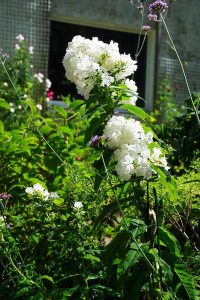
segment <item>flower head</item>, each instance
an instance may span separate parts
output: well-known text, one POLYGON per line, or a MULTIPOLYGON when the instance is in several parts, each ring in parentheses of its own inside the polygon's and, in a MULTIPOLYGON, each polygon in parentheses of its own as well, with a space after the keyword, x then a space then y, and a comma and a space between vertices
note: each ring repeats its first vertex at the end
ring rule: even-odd
POLYGON ((104 134, 106 139, 106 143, 108 147, 114 151, 114 156, 117 162, 115 170, 120 177, 125 180, 129 180, 131 177, 133 175, 147 179, 154 173, 149 163, 152 162, 163 167, 167 170, 167 162, 161 151, 159 153, 155 150, 151 151, 151 147, 150 147, 153 142, 153 135, 150 131, 145 133, 140 122, 133 119, 127 119, 123 116, 113 116, 108 122, 105 127, 104 134))
POLYGON ((11 194, 5 193, 0 193, 0 199, 3 200, 7 200, 11 198, 13 196, 11 194))
POLYGON ((146 32, 150 30, 151 28, 151 27, 147 25, 143 25, 145 26, 142 26, 142 31, 146 32))
POLYGON ((89 146, 96 148, 98 148, 102 140, 102 136, 96 135, 92 137, 88 144, 89 144, 89 146))
POLYGON ((74 204, 74 209, 81 210, 83 207, 83 205, 81 201, 75 201, 74 204))
POLYGON ((52 200, 58 198, 59 198, 57 192, 49 192, 44 188, 43 187, 40 183, 37 183, 32 186, 34 187, 27 187, 25 190, 25 191, 29 196, 30 198, 34 198, 34 197, 38 198, 42 200, 52 200))
POLYGON ((33 46, 29 46, 29 50, 28 48, 29 52, 30 55, 31 53, 31 56, 34 52, 33 51, 34 47, 33 46))
POLYGON ((24 41, 24 36, 22 34, 18 34, 20 35, 16 36, 16 40, 20 43, 24 41))
POLYGON ((112 41, 108 44, 101 41, 96 37, 94 37, 90 40, 85 38, 81 36, 75 36, 72 41, 68 44, 68 48, 66 49, 66 53, 63 60, 63 64, 66 71, 66 78, 75 84, 79 94, 84 95, 87 100, 91 91, 94 87, 97 82, 103 87, 106 86, 110 86, 115 80, 120 81, 128 77, 137 69, 136 62, 131 59, 130 55, 124 54, 120 54, 118 44, 112 41))
POLYGON ((167 10, 168 6, 165 0, 157 0, 155 1, 151 4, 149 6, 149 10, 151 14, 160 14, 158 13, 165 12, 167 10))

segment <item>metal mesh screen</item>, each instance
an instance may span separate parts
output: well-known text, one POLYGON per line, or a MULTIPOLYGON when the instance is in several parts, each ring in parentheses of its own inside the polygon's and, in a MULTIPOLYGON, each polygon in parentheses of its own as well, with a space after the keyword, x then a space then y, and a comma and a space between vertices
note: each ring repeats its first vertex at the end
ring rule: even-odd
MULTIPOLYGON (((160 82, 163 79, 169 79, 169 80, 172 85, 174 92, 174 97, 177 105, 183 105, 184 103, 188 98, 189 97, 184 78, 181 69, 179 62, 175 59, 165 58, 159 58, 158 71, 158 78, 160 82)), ((192 92, 199 91, 200 91, 200 62, 194 61, 189 61, 184 66, 184 67, 190 88, 192 92)))
POLYGON ((11 56, 14 49, 16 43, 16 39, 15 39, 18 34, 22 34, 28 41, 30 45, 34 47, 34 51, 33 62, 36 72, 41 72, 47 75, 49 45, 50 17, 50 0, 1 0, 0 3, 0 48, 11 56))

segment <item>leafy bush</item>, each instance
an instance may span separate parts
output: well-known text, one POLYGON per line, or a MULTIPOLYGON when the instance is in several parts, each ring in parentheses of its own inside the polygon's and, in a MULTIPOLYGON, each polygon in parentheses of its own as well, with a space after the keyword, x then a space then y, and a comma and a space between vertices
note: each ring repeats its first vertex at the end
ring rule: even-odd
MULTIPOLYGON (((0 221, 1 235, 1 267, 2 271, 0 291, 0 296, 9 299, 143 299, 195 299, 195 277, 189 269, 195 264, 194 259, 189 261, 182 256, 190 249, 190 256, 194 258, 194 250, 182 242, 172 225, 185 221, 185 214, 170 221, 170 215, 176 211, 177 207, 173 208, 173 203, 178 206, 176 183, 167 171, 165 157, 166 151, 150 128, 150 117, 138 107, 127 103, 136 96, 131 88, 130 81, 125 82, 116 76, 126 71, 126 61, 115 65, 109 63, 109 56, 101 56, 101 64, 111 68, 109 73, 111 84, 103 84, 105 69, 92 78, 92 88, 89 92, 87 101, 63 98, 69 109, 56 107, 48 111, 38 109, 37 104, 44 103, 44 98, 38 103, 34 102, 31 95, 25 99, 17 99, 23 108, 23 113, 12 112, 9 103, 12 93, 7 90, 8 98, 2 92, 1 111, 4 121, 0 123, 0 158, 1 170, 0 179, 1 195, 0 205, 2 216, 0 221), (113 120, 113 114, 124 124, 118 129, 125 141, 128 125, 134 123, 139 130, 134 142, 145 149, 147 157, 144 169, 150 173, 140 173, 143 169, 139 168, 126 179, 119 177, 121 170, 116 167, 120 160, 115 151, 124 151, 123 139, 118 139, 116 148, 111 147, 115 137, 115 126, 111 127, 111 134, 105 134, 113 120), (118 118, 122 109, 126 113, 126 117, 118 118), (168 215, 163 213, 166 206, 168 215), (144 145, 140 139, 145 139, 144 145)), ((197 229, 197 219, 193 218, 190 223, 197 229)), ((178 189, 178 197, 182 197, 185 191, 178 189)), ((131 151, 130 156, 138 157, 138 152, 131 151)), ((128 146, 134 146, 131 134, 128 146)), ((130 163, 141 167, 135 160, 130 163)), ((183 212, 187 200, 183 200, 183 212)), ((92 51, 96 51, 96 47, 92 47, 92 51)), ((127 164, 121 164, 122 169, 127 164)))

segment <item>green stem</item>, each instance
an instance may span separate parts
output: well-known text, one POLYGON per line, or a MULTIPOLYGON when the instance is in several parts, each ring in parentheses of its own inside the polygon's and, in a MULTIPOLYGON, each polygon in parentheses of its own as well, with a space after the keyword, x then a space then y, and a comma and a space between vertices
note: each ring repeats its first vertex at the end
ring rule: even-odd
POLYGON ((171 44, 172 48, 174 51, 176 55, 180 65, 183 75, 185 81, 189 96, 194 112, 196 116, 197 121, 200 128, 200 120, 197 109, 196 109, 192 96, 188 81, 183 65, 183 64, 177 50, 172 38, 169 31, 166 23, 162 15, 161 14, 161 18, 165 28, 171 44))
MULTIPOLYGON (((157 195, 156 189, 153 186, 153 191, 155 199, 155 203, 156 217, 156 232, 157 236, 158 250, 158 254, 161 259, 161 252, 160 243, 160 239, 159 222, 159 205, 157 195)), ((159 266, 159 270, 160 286, 160 290, 162 293, 162 272, 160 264, 159 266)))

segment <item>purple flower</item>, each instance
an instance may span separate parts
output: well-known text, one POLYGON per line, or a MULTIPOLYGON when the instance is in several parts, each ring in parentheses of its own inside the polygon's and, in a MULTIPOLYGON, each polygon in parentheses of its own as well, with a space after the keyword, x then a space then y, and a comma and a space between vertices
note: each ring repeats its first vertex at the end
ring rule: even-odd
POLYGON ((146 32, 150 30, 151 28, 151 27, 147 25, 143 25, 145 26, 142 26, 142 31, 146 32))
POLYGON ((157 0, 155 1, 151 4, 149 6, 149 10, 151 14, 157 14, 161 12, 165 12, 168 7, 168 6, 165 0, 157 0))
POLYGON ((7 200, 11 198, 13 196, 11 194, 3 193, 0 194, 0 199, 5 200, 7 200))
POLYGON ((148 14, 148 16, 147 16, 150 21, 157 21, 158 20, 158 16, 155 14, 148 14))
POLYGON ((96 135, 92 137, 88 144, 89 144, 89 146, 96 148, 98 148, 100 143, 101 143, 102 137, 103 136, 96 135))

